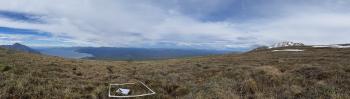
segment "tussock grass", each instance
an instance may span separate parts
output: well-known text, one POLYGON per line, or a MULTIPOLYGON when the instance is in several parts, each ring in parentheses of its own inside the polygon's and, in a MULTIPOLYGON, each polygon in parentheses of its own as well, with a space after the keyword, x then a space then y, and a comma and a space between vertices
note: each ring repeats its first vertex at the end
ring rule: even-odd
POLYGON ((0 49, 0 71, 8 65, 10 69, 0 72, 0 99, 13 98, 60 98, 108 99, 108 87, 109 83, 124 83, 135 79, 142 81, 158 93, 152 96, 142 97, 148 99, 171 99, 175 98, 184 99, 276 99, 284 98, 289 99, 312 99, 316 98, 335 99, 345 99, 350 98, 350 60, 350 49, 335 49, 313 48, 297 48, 306 50, 303 52, 271 52, 271 50, 259 50, 237 55, 227 55, 203 57, 148 61, 105 61, 83 60, 72 60, 55 57, 36 55, 25 53, 8 51, 4 49, 0 49))

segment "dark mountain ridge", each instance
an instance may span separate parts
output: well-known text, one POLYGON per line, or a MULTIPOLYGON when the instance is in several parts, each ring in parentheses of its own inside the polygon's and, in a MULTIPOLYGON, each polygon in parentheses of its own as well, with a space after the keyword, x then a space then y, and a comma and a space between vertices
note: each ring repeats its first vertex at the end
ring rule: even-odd
POLYGON ((11 49, 24 52, 38 54, 42 54, 40 52, 29 47, 25 45, 18 43, 16 43, 12 45, 1 45, 0 47, 4 48, 11 49))

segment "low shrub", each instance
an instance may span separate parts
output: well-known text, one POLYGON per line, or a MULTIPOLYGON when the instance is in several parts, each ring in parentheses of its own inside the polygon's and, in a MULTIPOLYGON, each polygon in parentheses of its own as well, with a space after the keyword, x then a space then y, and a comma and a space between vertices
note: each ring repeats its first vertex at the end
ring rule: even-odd
POLYGON ((11 67, 6 65, 0 64, 0 71, 3 72, 7 71, 11 69, 11 67))

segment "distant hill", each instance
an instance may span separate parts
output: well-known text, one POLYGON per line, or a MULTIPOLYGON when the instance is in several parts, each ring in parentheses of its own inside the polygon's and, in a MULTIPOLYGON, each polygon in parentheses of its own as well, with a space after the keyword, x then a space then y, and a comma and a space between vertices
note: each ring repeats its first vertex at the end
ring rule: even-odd
POLYGON ((350 43, 346 43, 348 44, 339 44, 337 45, 344 46, 350 46, 350 43))
POLYGON ((25 45, 18 43, 16 43, 12 45, 1 45, 0 47, 11 49, 13 49, 19 51, 31 53, 38 54, 42 54, 40 52, 33 49, 25 45))
POLYGON ((34 49, 39 51, 43 54, 52 56, 56 56, 66 58, 74 59, 78 59, 86 57, 92 57, 92 55, 84 53, 80 53, 76 51, 77 49, 78 51, 79 47, 52 47, 54 48, 50 47, 48 48, 46 47, 41 47, 37 48, 34 48, 34 49))
POLYGON ((174 49, 154 48, 124 48, 104 47, 87 47, 83 48, 80 48, 76 51, 82 53, 87 53, 93 55, 93 57, 87 57, 88 59, 107 60, 147 60, 160 59, 179 58, 184 57, 203 56, 212 55, 228 53, 227 51, 206 50, 190 49, 174 49))

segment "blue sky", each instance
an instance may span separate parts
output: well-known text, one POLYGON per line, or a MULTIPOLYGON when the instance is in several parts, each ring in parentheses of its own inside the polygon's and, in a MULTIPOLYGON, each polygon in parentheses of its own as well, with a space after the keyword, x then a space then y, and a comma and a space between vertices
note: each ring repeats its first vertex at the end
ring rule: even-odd
POLYGON ((179 48, 231 49, 240 48, 249 48, 261 45, 269 45, 276 42, 287 41, 302 42, 308 44, 322 44, 349 43, 350 29, 350 8, 348 7, 350 1, 346 0, 44 0, 32 0, 28 1, 18 0, 5 0, 0 2, 0 44, 10 44, 16 42, 23 43, 32 46, 100 46, 123 47, 154 47, 179 48))

